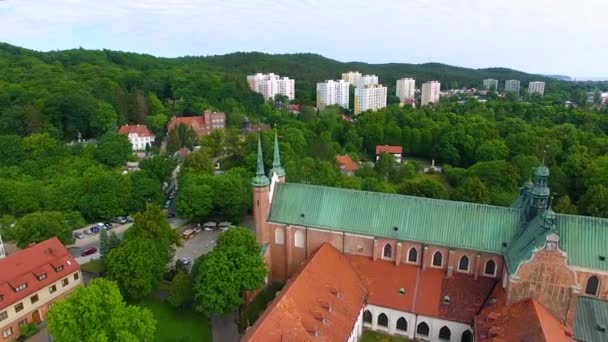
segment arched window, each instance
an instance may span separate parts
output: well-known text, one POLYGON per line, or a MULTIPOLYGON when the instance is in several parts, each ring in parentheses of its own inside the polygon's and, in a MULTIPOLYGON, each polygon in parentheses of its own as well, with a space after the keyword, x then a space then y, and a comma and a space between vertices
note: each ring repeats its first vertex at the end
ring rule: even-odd
POLYGON ((275 231, 275 244, 282 245, 284 244, 285 239, 284 232, 282 228, 276 228, 275 231))
POLYGON ((383 252, 383 256, 386 258, 392 258, 392 247, 391 245, 387 243, 384 247, 383 252))
POLYGON ((294 243, 295 247, 302 248, 304 247, 304 234, 303 232, 298 230, 298 231, 295 232, 294 237, 294 243))
POLYGON ((596 296, 598 292, 599 285, 599 281, 598 277, 594 276, 591 276, 587 281, 586 289, 585 290, 585 294, 596 296))
POLYGON ((396 329, 398 330, 407 331, 407 322, 405 318, 404 317, 400 317, 397 321, 396 325, 396 329))
POLYGON ((365 310, 363 316, 363 322, 371 324, 372 322, 372 315, 370 311, 369 310, 365 310))
POLYGON ((450 329, 446 326, 444 326, 440 329, 439 334, 439 339, 441 340, 445 340, 449 341, 451 338, 451 333, 450 329))
POLYGON ((433 259, 432 264, 434 266, 441 267, 442 265, 442 255, 440 251, 438 251, 433 255, 433 259))
POLYGON ((423 322, 417 325, 416 334, 424 337, 428 337, 429 335, 429 327, 427 323, 423 322))
POLYGON ((417 249, 415 248, 411 248, 408 253, 408 262, 417 263, 417 249))
POLYGON ((382 313, 378 316, 378 324, 379 326, 388 327, 388 318, 386 314, 382 313))
POLYGON ((488 260, 485 266, 484 273, 486 275, 494 276, 496 271, 496 263, 492 260, 488 260))
POLYGON ((465 331, 464 331, 461 337, 461 342, 473 342, 473 336, 471 332, 472 331, 467 330, 465 331))
POLYGON ((469 258, 465 255, 460 259, 458 269, 461 271, 468 271, 469 267, 469 258))

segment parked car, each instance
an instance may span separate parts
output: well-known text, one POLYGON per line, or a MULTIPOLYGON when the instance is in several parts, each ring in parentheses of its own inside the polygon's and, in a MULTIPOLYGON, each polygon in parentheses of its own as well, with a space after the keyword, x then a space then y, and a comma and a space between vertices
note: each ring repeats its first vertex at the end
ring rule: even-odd
POLYGON ((97 226, 93 226, 95 227, 90 228, 91 232, 96 234, 100 232, 100 228, 97 226))
POLYGON ((133 222, 134 220, 132 216, 129 215, 124 218, 128 221, 126 222, 133 222))
POLYGON ((95 225, 101 229, 105 228, 105 224, 103 222, 99 222, 95 225))
POLYGON ((78 239, 82 239, 86 236, 81 232, 75 232, 74 235, 75 238, 78 239))
POLYGON ((112 221, 119 224, 124 224, 128 222, 127 219, 123 216, 119 216, 115 218, 112 221))
POLYGON ((98 251, 97 250, 95 247, 91 247, 86 249, 81 253, 81 256, 86 256, 94 254, 98 251))
POLYGON ((187 266, 187 267, 191 265, 192 261, 192 259, 188 257, 181 257, 183 258, 179 258, 179 262, 180 261, 182 265, 187 266))
POLYGON ((113 224, 112 223, 108 221, 109 222, 105 222, 104 225, 105 229, 108 230, 113 228, 113 224))
POLYGON ((89 229, 85 229, 84 231, 83 229, 83 233, 86 235, 90 235, 94 233, 89 229))

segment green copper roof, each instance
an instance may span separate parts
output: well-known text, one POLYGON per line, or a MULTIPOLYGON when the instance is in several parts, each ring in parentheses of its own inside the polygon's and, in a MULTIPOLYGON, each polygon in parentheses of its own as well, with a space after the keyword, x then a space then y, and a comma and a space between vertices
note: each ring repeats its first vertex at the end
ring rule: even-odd
POLYGON ((604 341, 608 341, 608 302, 593 298, 581 296, 578 301, 576 311, 576 315, 573 328, 574 336, 577 341, 591 342, 604 341))
POLYGON ((275 129, 274 150, 273 167, 270 171, 271 174, 275 173, 279 176, 285 176, 285 171, 281 166, 279 147, 277 133, 275 129))
POLYGON ((517 209, 477 204, 353 190, 293 183, 278 183, 275 189, 269 218, 271 222, 330 229, 350 233, 398 239, 501 254, 506 250, 502 243, 509 243, 516 233, 520 216, 517 209))
POLYGON ((543 220, 538 216, 527 224, 525 228, 520 231, 511 242, 507 250, 504 254, 505 261, 509 274, 514 275, 517 271, 519 265, 531 259, 534 252, 538 249, 544 246, 548 234, 555 233, 555 231, 543 228, 543 220))
POLYGON ((574 215, 556 214, 556 231, 560 238, 560 248, 566 252, 568 256, 568 262, 570 265, 600 270, 608 271, 608 219, 574 215), (603 256, 605 260, 599 258, 603 256))
POLYGON ((260 138, 258 136, 258 144, 257 161, 256 176, 253 178, 252 183, 253 186, 266 186, 270 183, 268 177, 266 177, 264 169, 263 158, 260 138))

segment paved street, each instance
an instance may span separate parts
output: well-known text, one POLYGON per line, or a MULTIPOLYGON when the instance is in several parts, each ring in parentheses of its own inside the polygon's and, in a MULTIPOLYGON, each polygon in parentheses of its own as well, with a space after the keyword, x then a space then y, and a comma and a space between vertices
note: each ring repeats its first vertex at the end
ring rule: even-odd
POLYGON ((195 235, 188 240, 183 241, 183 246, 178 248, 177 249, 175 254, 174 261, 182 257, 188 257, 194 260, 201 255, 206 254, 210 251, 215 247, 215 243, 222 231, 203 231, 195 235))
POLYGON ((215 316, 211 317, 212 333, 213 339, 214 341, 229 342, 237 342, 239 339, 238 332, 238 328, 236 322, 236 313, 234 312, 223 316, 215 316))

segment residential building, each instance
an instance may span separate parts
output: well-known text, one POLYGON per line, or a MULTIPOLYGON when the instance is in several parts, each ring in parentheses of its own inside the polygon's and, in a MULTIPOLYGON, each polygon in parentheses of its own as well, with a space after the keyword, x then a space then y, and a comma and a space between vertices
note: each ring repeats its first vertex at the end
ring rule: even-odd
POLYGON ((483 81, 483 88, 487 90, 491 90, 496 91, 498 90, 498 80, 494 79, 486 79, 484 80, 483 81))
POLYGON ((360 72, 352 71, 348 71, 350 72, 342 73, 342 80, 346 81, 347 82, 351 85, 356 86, 360 79, 361 79, 362 75, 360 72))
POLYGON ((20 334, 19 327, 25 324, 42 322, 53 304, 69 295, 72 291, 82 284, 82 276, 79 269, 79 265, 59 240, 55 237, 9 255, 0 260, 0 341, 14 341, 20 334))
POLYGON ((361 88, 362 88, 368 85, 376 85, 379 83, 378 78, 378 76, 374 75, 364 75, 359 78, 355 84, 356 87, 361 88))
POLYGON ((537 81, 533 81, 535 82, 529 82, 528 87, 528 93, 532 94, 534 93, 542 95, 544 94, 545 82, 537 81))
POLYGON ((367 85, 363 87, 358 87, 355 89, 354 112, 355 115, 368 110, 372 110, 374 111, 386 107, 387 99, 387 88, 379 84, 374 84, 370 85, 367 85))
POLYGON ((396 163, 401 163, 403 150, 402 146, 377 145, 375 150, 376 156, 376 161, 378 161, 382 153, 392 154, 394 158, 396 163))
POLYGON ((119 128, 119 133, 127 136, 131 144, 134 151, 141 151, 152 146, 155 140, 155 135, 149 131, 146 125, 135 124, 137 125, 124 125, 119 128))
POLYGON ((219 112, 204 111, 200 116, 179 117, 173 116, 168 124, 168 130, 169 132, 180 125, 185 125, 185 126, 193 129, 197 137, 208 135, 212 131, 218 129, 224 130, 225 126, 225 113, 219 112))
POLYGON ((505 89, 504 87, 505 92, 514 92, 518 94, 519 94, 520 90, 520 81, 518 80, 506 80, 505 83, 505 89))
POLYGON ((414 99, 415 89, 415 80, 411 78, 404 78, 396 81, 396 96, 400 98, 400 103, 404 104, 406 100, 414 99))
MULTIPOLYGON (((287 282, 286 286, 244 336, 244 341, 319 340, 355 341, 364 328, 424 341, 518 341, 524 339, 536 341, 608 341, 606 322, 608 315, 608 267, 606 243, 608 239, 608 219, 555 213, 550 206, 549 169, 543 164, 535 168, 533 178, 523 184, 517 199, 510 207, 505 207, 285 182, 286 175, 268 178, 265 173, 261 146, 258 142, 257 170, 253 182, 253 215, 257 241, 261 244, 269 273, 269 281, 287 282)), ((280 153, 275 141, 274 154, 280 153)))
POLYGON ((288 111, 293 114, 299 114, 300 112, 300 104, 288 104, 288 111))
POLYGON ((344 108, 349 109, 349 83, 343 80, 334 81, 332 80, 328 80, 324 82, 317 83, 316 88, 317 103, 317 107, 320 111, 327 106, 333 105, 337 105, 344 108))
POLYGON ((421 105, 424 106, 430 104, 438 103, 440 96, 440 81, 429 81, 422 84, 421 99, 421 105))
POLYGON ((293 100, 295 97, 295 81, 287 77, 282 77, 273 73, 266 74, 259 73, 247 76, 247 81, 251 90, 258 93, 262 94, 266 101, 274 98, 278 94, 287 96, 289 100, 293 100))
POLYGON ((353 176, 358 169, 358 166, 352 159, 349 155, 337 155, 336 157, 336 161, 340 171, 342 175, 349 176, 353 176))

